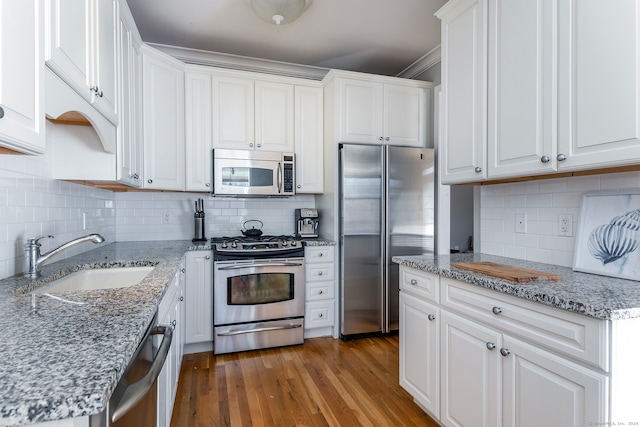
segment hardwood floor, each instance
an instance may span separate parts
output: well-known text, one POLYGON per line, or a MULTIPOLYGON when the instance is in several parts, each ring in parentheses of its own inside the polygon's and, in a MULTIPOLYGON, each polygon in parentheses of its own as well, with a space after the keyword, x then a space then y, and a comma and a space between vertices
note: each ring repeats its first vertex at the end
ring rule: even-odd
POLYGON ((306 339, 303 345, 215 356, 211 353, 200 353, 185 356, 182 369, 171 426, 176 427, 207 426, 429 426, 438 425, 415 404, 409 394, 398 385, 398 336, 360 339, 348 342, 331 338, 306 339))

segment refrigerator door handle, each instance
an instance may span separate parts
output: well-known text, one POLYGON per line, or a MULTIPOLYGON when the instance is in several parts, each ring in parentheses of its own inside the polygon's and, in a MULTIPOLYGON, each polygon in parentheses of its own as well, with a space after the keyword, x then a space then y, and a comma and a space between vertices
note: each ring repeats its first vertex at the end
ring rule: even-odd
POLYGON ((387 238, 381 238, 381 252, 382 256, 381 269, 381 274, 382 282, 380 287, 382 292, 381 299, 381 323, 381 329, 383 333, 388 333, 390 324, 389 307, 389 288, 388 283, 390 278, 388 265, 390 252, 389 219, 388 211, 389 207, 389 146, 384 144, 382 152, 382 193, 381 198, 383 203, 381 215, 381 220, 382 236, 387 238))

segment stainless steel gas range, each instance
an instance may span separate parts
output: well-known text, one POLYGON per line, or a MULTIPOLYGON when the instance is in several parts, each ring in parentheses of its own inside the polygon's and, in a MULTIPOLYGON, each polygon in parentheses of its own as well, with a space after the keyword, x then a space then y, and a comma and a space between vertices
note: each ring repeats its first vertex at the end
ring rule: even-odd
POLYGON ((219 354, 303 343, 304 315, 304 249, 301 241, 289 236, 266 236, 260 235, 251 237, 241 236, 218 238, 212 239, 214 262, 214 353, 219 354))

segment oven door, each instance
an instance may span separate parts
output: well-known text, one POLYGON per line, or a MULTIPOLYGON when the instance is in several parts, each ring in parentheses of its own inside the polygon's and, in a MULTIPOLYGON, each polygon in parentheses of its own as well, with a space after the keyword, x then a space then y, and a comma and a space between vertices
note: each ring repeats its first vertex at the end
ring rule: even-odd
POLYGON ((215 326, 299 317, 304 316, 304 258, 290 258, 286 259, 253 260, 243 261, 215 261, 214 266, 214 322, 215 326))

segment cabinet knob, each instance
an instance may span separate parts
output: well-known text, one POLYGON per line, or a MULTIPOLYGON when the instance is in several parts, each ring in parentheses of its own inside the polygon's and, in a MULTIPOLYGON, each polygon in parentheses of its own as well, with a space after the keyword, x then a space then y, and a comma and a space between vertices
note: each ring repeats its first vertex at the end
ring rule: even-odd
POLYGON ((206 255, 205 258, 205 260, 209 260, 212 258, 208 255, 206 255))
POLYGON ((301 185, 299 184, 295 187, 299 189, 301 188, 301 185))
POLYGON ((139 179, 139 175, 136 173, 135 172, 132 176, 132 177, 134 180, 138 180, 139 179))
POLYGON ((492 312, 496 315, 498 315, 502 313, 502 309, 501 308, 496 306, 492 308, 492 312))
POLYGON ((482 172, 482 168, 480 167, 475 167, 474 171, 477 173, 481 173, 482 172))
POLYGON ((322 276, 323 274, 322 270, 321 272, 320 270, 317 274, 319 275, 317 276, 322 276))
POLYGON ((175 328, 177 323, 176 319, 175 321, 174 319, 171 323, 171 325, 175 328))
POLYGON ((388 141, 391 139, 388 137, 386 137, 385 140, 388 141))
POLYGON ((416 279, 411 279, 410 284, 413 285, 417 285, 417 283, 418 283, 416 279))
POLYGON ((4 114, 4 110, 0 105, 0 119, 2 119, 3 118, 5 113, 4 114))
POLYGON ((260 148, 261 146, 261 144, 257 144, 257 148, 260 148))
POLYGON ((182 295, 180 298, 181 303, 183 300, 184 302, 184 298, 182 295))
POLYGON ((152 179, 148 179, 147 181, 149 184, 153 183, 153 180, 152 179))
POLYGON ((486 348, 489 350, 494 350, 496 347, 495 343, 491 342, 487 342, 486 344, 486 348))
POLYGON ((318 318, 322 318, 323 317, 323 313, 319 313, 318 316, 318 318))
POLYGON ((429 314, 428 316, 428 320, 431 321, 435 320, 436 316, 432 314, 429 314))
POLYGON ((253 143, 249 143, 249 147, 253 147, 253 143))
POLYGON ((98 86, 96 85, 94 85, 90 87, 90 91, 91 91, 97 94, 99 90, 98 86))
POLYGON ((183 267, 180 271, 182 272, 180 273, 185 273, 186 271, 185 267, 184 269, 183 267))
POLYGON ((560 161, 564 161, 568 158, 563 154, 558 154, 557 156, 557 160, 560 161))
POLYGON ((318 252, 318 257, 322 257, 323 255, 323 254, 321 251, 319 254, 318 252))
POLYGON ((379 138, 380 141, 383 141, 383 137, 381 135, 379 138))
POLYGON ((323 290, 318 290, 318 294, 321 295, 323 294, 323 290))
POLYGON ((501 355, 505 357, 509 355, 510 354, 510 350, 507 348, 501 348, 500 351, 501 355))
POLYGON ((209 183, 205 183, 205 187, 209 187, 212 185, 209 183))
POLYGON ((540 161, 543 163, 548 163, 550 160, 551 159, 547 156, 545 155, 541 157, 540 161))

